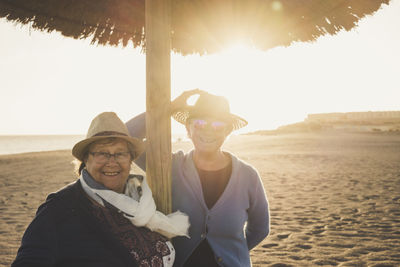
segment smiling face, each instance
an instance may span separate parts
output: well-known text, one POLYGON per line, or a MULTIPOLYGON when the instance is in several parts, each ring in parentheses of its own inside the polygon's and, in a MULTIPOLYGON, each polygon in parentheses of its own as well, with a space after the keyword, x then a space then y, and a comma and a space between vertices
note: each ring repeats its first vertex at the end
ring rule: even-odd
POLYGON ((229 124, 216 118, 210 117, 203 117, 199 118, 193 118, 189 120, 186 126, 189 138, 191 139, 194 145, 196 151, 204 153, 214 153, 219 151, 225 140, 231 131, 229 124))
POLYGON ((91 144, 89 148, 89 152, 88 156, 85 160, 86 169, 93 178, 95 180, 109 189, 119 193, 122 193, 129 175, 132 160, 130 155, 125 159, 120 157, 117 162, 116 159, 113 155, 108 159, 102 159, 94 153, 100 152, 112 154, 119 153, 129 152, 127 141, 121 139, 109 140, 106 139, 101 141, 91 144))

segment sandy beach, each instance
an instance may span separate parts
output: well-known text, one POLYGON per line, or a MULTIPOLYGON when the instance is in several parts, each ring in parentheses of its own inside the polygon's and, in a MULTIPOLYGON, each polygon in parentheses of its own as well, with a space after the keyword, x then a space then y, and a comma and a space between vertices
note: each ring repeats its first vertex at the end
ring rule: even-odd
MULTIPOLYGON (((224 147, 257 168, 263 180, 270 204, 271 218, 271 233, 261 244, 251 251, 253 266, 400 266, 400 135, 390 134, 333 133, 313 134, 292 134, 276 136, 246 135, 232 136, 224 147)), ((75 180, 74 168, 70 151, 65 150, 0 156, 0 267, 9 266, 15 257, 23 232, 34 216, 38 205, 43 202, 48 194, 75 180)), ((191 146, 186 142, 174 144, 173 150, 181 149, 188 150, 191 146)))

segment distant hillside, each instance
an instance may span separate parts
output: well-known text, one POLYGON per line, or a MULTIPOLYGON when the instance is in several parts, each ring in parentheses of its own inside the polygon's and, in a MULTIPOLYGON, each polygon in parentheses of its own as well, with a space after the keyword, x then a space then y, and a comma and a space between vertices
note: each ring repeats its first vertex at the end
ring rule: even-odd
POLYGON ((400 111, 391 111, 373 112, 370 111, 366 112, 331 113, 309 114, 304 121, 292 124, 282 126, 274 130, 262 130, 250 133, 248 134, 261 134, 263 135, 289 133, 316 132, 330 131, 347 132, 375 132, 396 133, 400 133, 400 111))

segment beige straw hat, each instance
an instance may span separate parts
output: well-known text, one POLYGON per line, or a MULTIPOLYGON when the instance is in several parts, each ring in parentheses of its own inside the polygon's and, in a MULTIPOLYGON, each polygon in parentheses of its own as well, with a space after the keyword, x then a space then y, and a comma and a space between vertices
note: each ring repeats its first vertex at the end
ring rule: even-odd
POLYGON ((115 137, 123 139, 132 144, 135 149, 135 159, 144 151, 144 143, 140 140, 129 135, 129 132, 126 126, 114 112, 104 112, 95 117, 92 121, 89 128, 85 139, 75 144, 72 150, 72 155, 78 159, 78 160, 83 161, 84 154, 88 146, 92 143, 99 140, 112 137, 115 137))
POLYGON ((195 104, 192 106, 186 106, 184 109, 173 112, 172 117, 177 121, 185 125, 189 118, 196 118, 206 116, 208 116, 220 119, 228 123, 232 124, 232 130, 236 130, 241 128, 247 125, 249 123, 244 119, 231 113, 230 114, 230 109, 229 104, 226 98, 222 96, 218 96, 207 93, 201 93, 195 104))

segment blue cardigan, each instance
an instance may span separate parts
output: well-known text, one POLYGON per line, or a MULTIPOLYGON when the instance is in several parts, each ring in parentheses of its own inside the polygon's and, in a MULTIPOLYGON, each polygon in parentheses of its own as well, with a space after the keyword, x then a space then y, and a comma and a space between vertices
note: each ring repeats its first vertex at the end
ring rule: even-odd
MULTIPOLYGON (((176 257, 174 266, 182 266, 194 250, 203 239, 207 239, 216 257, 216 261, 222 266, 237 267, 251 266, 249 251, 262 241, 269 233, 269 212, 268 203, 263 185, 257 171, 252 167, 231 154, 232 162, 232 175, 223 193, 214 206, 209 211, 204 200, 200 180, 192 158, 193 152, 185 154, 182 150, 172 155, 172 193, 173 211, 179 210, 189 215, 191 225, 189 231, 190 239, 183 237, 177 237, 172 240, 176 251, 176 257)), ((144 128, 144 115, 140 115, 126 123, 131 136, 143 137, 144 128)), ((145 168, 145 155, 142 155, 136 162, 141 168, 145 168)))

